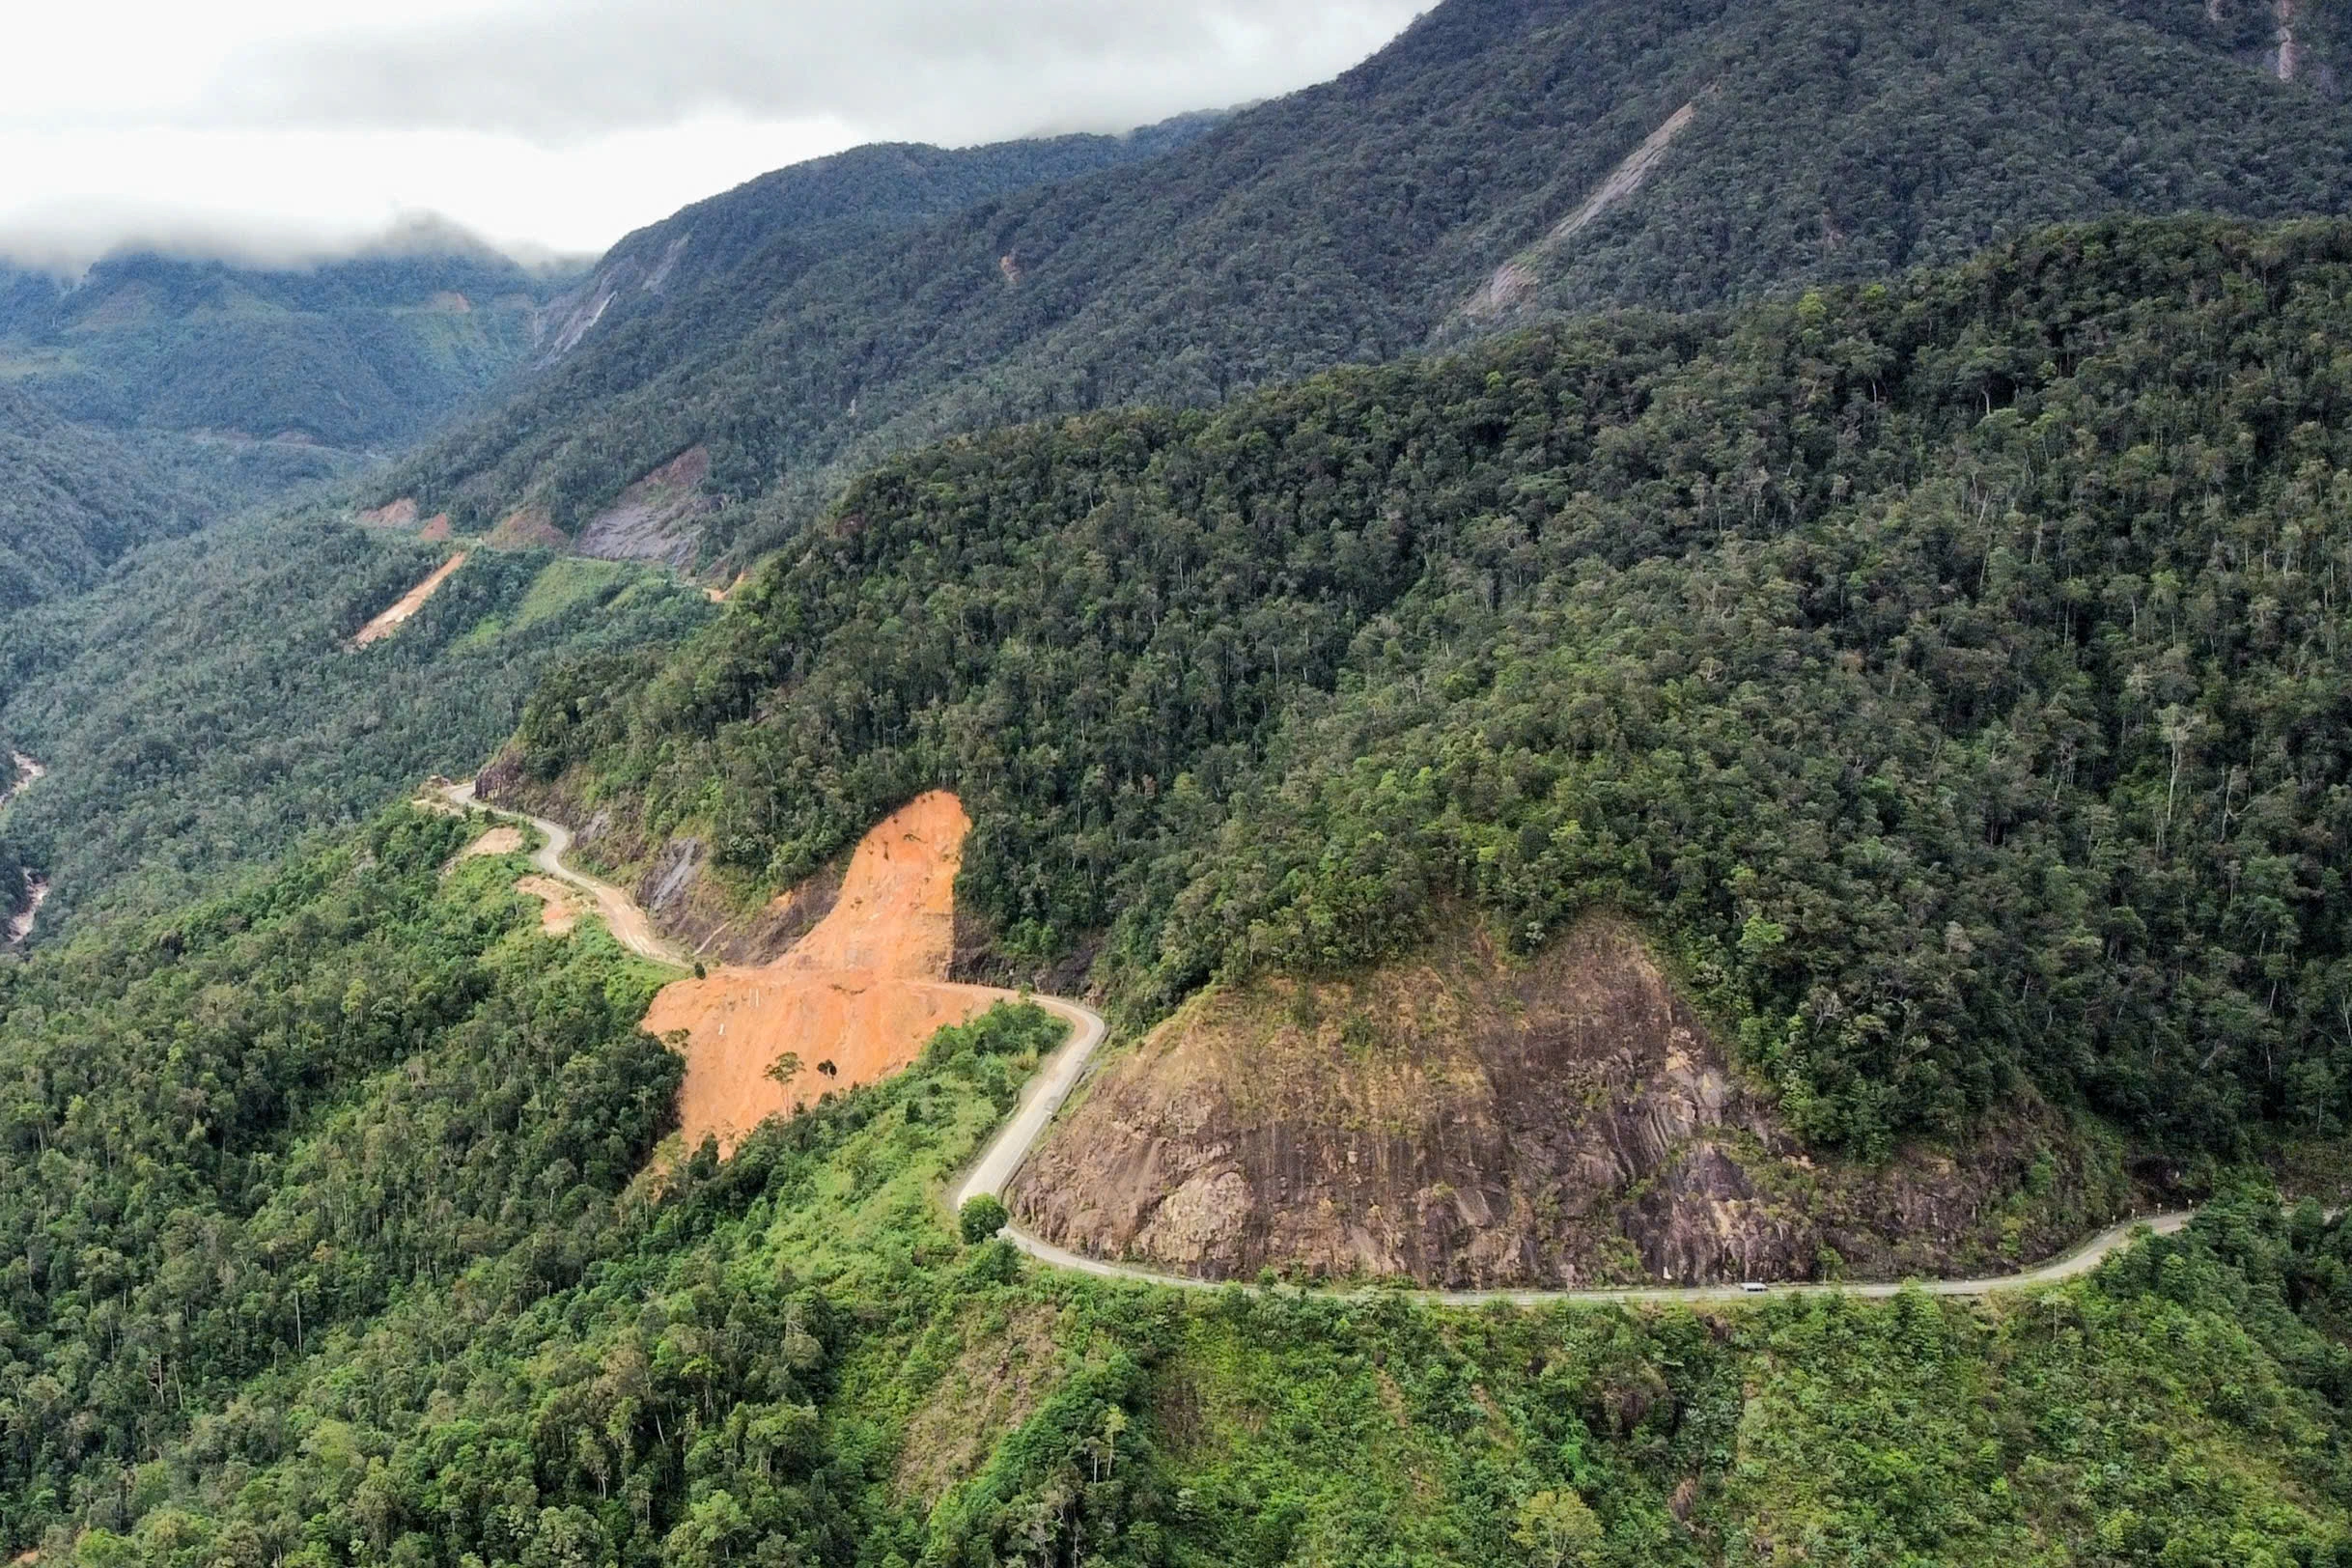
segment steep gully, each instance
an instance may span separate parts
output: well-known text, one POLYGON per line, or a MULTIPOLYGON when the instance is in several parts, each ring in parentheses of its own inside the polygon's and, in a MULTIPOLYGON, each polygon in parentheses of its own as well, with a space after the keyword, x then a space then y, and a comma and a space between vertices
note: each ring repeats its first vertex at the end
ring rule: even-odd
MULTIPOLYGON (((0 946, 20 949, 27 940, 51 891, 51 885, 45 876, 29 872, 25 882, 29 901, 24 909, 6 920, 5 938, 0 946)), ((0 810, 4 810, 26 790, 47 775, 47 767, 22 752, 12 752, 11 758, 14 770, 13 781, 0 796, 0 810)))
MULTIPOLYGON (((1071 1036, 1031 1077, 1013 1114, 952 1194, 957 1209, 979 1195, 999 1197, 1082 1077, 1108 1033, 1105 1020, 1081 1001, 1034 995, 1029 1000, 1072 1024, 1071 1036)), ((2027 1272, 1997 1277, 1891 1283, 1775 1284, 1768 1295, 1833 1294, 1861 1299, 1888 1299, 1913 1287, 1934 1296, 1969 1298, 2052 1285, 2088 1274, 2143 1231, 2169 1236, 2188 1227, 2194 1213, 2178 1211, 2137 1219, 2101 1231, 2073 1252, 2027 1272)), ((562 858, 574 835, 558 822, 483 804, 471 781, 444 788, 450 803, 529 823, 546 840, 532 859, 544 871, 589 894, 618 940, 642 956, 683 967, 690 962, 658 936, 642 909, 622 889, 566 866, 562 858)), ((1440 1306, 1585 1304, 1709 1304, 1753 1301, 1758 1292, 1735 1285, 1697 1287, 1637 1287, 1584 1290, 1386 1291, 1379 1294, 1440 1306)), ((1102 1277, 1176 1289, 1220 1290, 1226 1283, 1176 1275, 1069 1252, 1008 1224, 1002 1234, 1025 1254, 1048 1266, 1102 1277)))

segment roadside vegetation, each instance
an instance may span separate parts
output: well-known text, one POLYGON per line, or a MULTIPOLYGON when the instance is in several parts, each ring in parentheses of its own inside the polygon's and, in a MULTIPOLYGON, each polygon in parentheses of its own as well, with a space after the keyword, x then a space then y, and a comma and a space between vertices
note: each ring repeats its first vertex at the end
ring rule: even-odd
POLYGON ((1065 1026, 1038 1009, 1007 1006, 938 1037, 910 1073, 763 1128, 723 1164, 710 1146, 657 1159, 678 1062, 634 1028, 653 972, 600 937, 550 941, 511 886, 519 856, 450 860, 482 824, 402 809, 254 891, 84 939, 1 971, 0 1082, 0 1546, 70 1564, 835 1564, 1740 1563, 2352 1562, 2350 1239, 2339 1225, 2252 1188, 2216 1206, 2185 1239, 2148 1242, 2071 1287, 1978 1303, 1792 1298, 1723 1310, 1431 1311, 1387 1295, 1175 1294, 1035 1272, 1003 1241, 964 1241, 941 1197, 1065 1026))

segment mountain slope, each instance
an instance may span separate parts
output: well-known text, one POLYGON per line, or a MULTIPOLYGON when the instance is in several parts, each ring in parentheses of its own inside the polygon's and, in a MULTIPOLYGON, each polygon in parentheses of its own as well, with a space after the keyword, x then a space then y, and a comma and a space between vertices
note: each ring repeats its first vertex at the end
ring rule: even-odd
POLYGON ((207 500, 181 492, 131 450, 102 434, 71 426, 19 391, 0 381, 0 608, 18 608, 58 592, 90 584, 104 567, 136 544, 184 531, 210 516, 207 500))
POLYGON ((139 253, 108 258, 72 282, 29 272, 0 279, 0 362, 20 384, 73 419, 121 429, 222 433, 347 448, 381 447, 412 439, 502 378, 526 353, 548 282, 505 258, 453 239, 427 251, 362 256, 309 267, 257 266, 139 253))
POLYGON ((1608 908, 1649 930, 1802 1140, 1882 1156, 1898 1137, 1959 1136, 2033 1100, 2097 1107, 2146 1139, 2230 1150, 2267 1126, 2338 1127, 2352 1110, 2338 1007, 2352 1004, 2352 908, 2327 862, 2352 829, 2339 579, 2346 571, 2344 316, 2352 230, 2333 223, 2264 232, 2174 221, 2062 230, 2004 248, 1980 265, 1714 319, 1620 318, 1511 341, 1469 356, 1335 376, 1203 415, 1114 414, 947 444, 862 480, 806 546, 774 559, 656 677, 588 666, 551 681, 528 708, 511 767, 627 826, 615 846, 691 837, 747 902, 818 870, 850 831, 929 786, 953 787, 974 817, 958 903, 1011 968, 1102 951, 1098 979, 1147 1018, 1218 974, 1347 972, 1416 948, 1445 898, 1468 900, 1524 950, 1608 908))
POLYGON ((551 365, 590 340, 622 363, 665 353, 676 325, 630 338, 625 326, 668 304, 698 333, 738 333, 756 321, 762 302, 816 263, 913 225, 1036 184, 1158 155, 1193 139, 1215 121, 1203 115, 1118 136, 1065 136, 954 151, 919 146, 871 146, 771 173, 622 239, 584 279, 565 288, 456 233, 424 230, 380 252, 307 266, 273 266, 135 253, 108 257, 72 281, 0 264, 0 376, 72 420, 129 433, 197 486, 255 498, 350 468, 357 451, 406 446, 517 374, 551 365))
POLYGON ((745 558, 785 536, 873 458, 957 430, 1134 400, 1198 405, 1345 361, 1380 360, 1545 309, 1640 303, 1691 308, 1823 280, 1871 277, 1965 255, 2024 226, 2112 211, 2210 210, 2263 217, 2352 208, 2352 113, 2326 92, 2331 47, 2314 36, 2308 68, 2287 83, 2243 49, 2254 7, 2226 0, 2066 0, 2027 8, 1977 1, 1925 12, 1878 0, 1688 0, 1663 6, 1619 1, 1447 0, 1382 54, 1334 82, 1244 113, 1166 158, 1002 201, 810 270, 769 297, 758 323, 672 322, 661 353, 596 353, 403 470, 394 484, 476 527, 530 503, 576 534, 629 487, 686 451, 707 453, 712 543, 745 558), (1626 162, 1688 109, 1689 117, 1647 164, 1626 162))
POLYGON ((661 352, 682 331, 698 336, 723 329, 699 320, 707 312, 748 327, 770 294, 819 259, 1022 189, 1160 155, 1196 138, 1216 123, 1214 116, 1190 116, 1118 136, 1078 135, 1019 141, 953 151, 917 144, 877 144, 773 171, 628 236, 609 250, 587 278, 549 304, 539 354, 550 361, 666 305, 686 300, 707 285, 720 285, 714 295, 645 336, 644 351, 661 352))
POLYGON ((539 673, 560 658, 677 640, 713 614, 700 592, 632 567, 481 549, 391 637, 354 651, 353 634, 437 567, 443 552, 379 537, 314 512, 275 518, 232 523, 133 553, 94 589, 0 620, 0 733, 51 770, 0 822, 0 854, 42 871, 54 891, 36 934, 43 941, 102 914, 130 915, 180 901, 277 859, 307 835, 345 831, 426 774, 467 772, 512 727, 539 673))
POLYGON ((1 968, 0 1252, 0 1554, 64 1563, 729 1564, 1091 1563, 1119 1568, 1274 1568, 1293 1561, 1705 1565, 1724 1540, 1758 1543, 1753 1560, 2340 1563, 2352 1544, 2344 1327, 2352 1308, 2352 1230, 2255 1191, 2060 1290, 1983 1302, 1777 1299, 1753 1309, 1440 1312, 1400 1300, 1168 1293, 1024 1270, 1007 1244, 962 1245, 934 1197, 1004 1115, 1056 1021, 1012 1007, 938 1037, 910 1072, 759 1130, 728 1161, 662 1146, 679 1063, 636 1025, 660 977, 593 931, 552 940, 513 886, 521 855, 462 856, 487 825, 397 810, 250 888, 1 968))

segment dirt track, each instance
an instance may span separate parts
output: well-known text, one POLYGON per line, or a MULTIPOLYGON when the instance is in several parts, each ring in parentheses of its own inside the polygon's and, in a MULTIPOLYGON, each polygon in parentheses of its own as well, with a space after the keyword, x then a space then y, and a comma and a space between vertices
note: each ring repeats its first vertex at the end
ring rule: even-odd
POLYGON ((689 966, 689 961, 656 934, 649 918, 630 896, 615 886, 568 867, 562 858, 574 840, 570 830, 554 821, 489 807, 478 800, 475 784, 471 780, 444 788, 445 798, 461 808, 480 807, 496 815, 530 823, 546 840, 533 856, 533 863, 547 875, 586 892, 616 939, 639 955, 682 968, 689 966))
POLYGON ((432 574, 374 619, 353 637, 351 645, 354 649, 367 646, 389 635, 418 612, 438 588, 465 563, 469 552, 461 551, 452 556, 432 574))

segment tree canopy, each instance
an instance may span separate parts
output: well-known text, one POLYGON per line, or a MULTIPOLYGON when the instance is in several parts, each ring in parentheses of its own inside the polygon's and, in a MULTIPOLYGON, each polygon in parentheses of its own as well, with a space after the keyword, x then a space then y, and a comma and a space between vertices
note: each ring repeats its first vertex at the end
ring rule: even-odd
POLYGON ((750 884, 789 886, 922 788, 956 788, 976 820, 958 891, 1004 949, 1041 961, 1106 936, 1102 978, 1145 1017, 1219 972, 1358 966, 1411 947, 1442 897, 1471 901, 1530 944, 1587 908, 1619 908, 1657 930, 1809 1136, 1868 1151, 1908 1131, 1954 1131, 2027 1089, 2113 1115, 2143 1135, 2225 1151, 2264 1124, 2330 1131, 2352 1109, 2352 932, 2337 851, 2352 825, 2339 577, 2347 569, 2350 227, 2115 221, 2037 234, 1969 266, 1710 318, 1615 317, 1526 335, 1462 356, 1335 375, 1202 413, 1105 414, 944 444, 862 479, 805 546, 770 560, 716 623, 658 667, 588 661, 554 674, 524 712, 516 759, 586 799, 636 813, 651 843, 689 829, 750 884))

